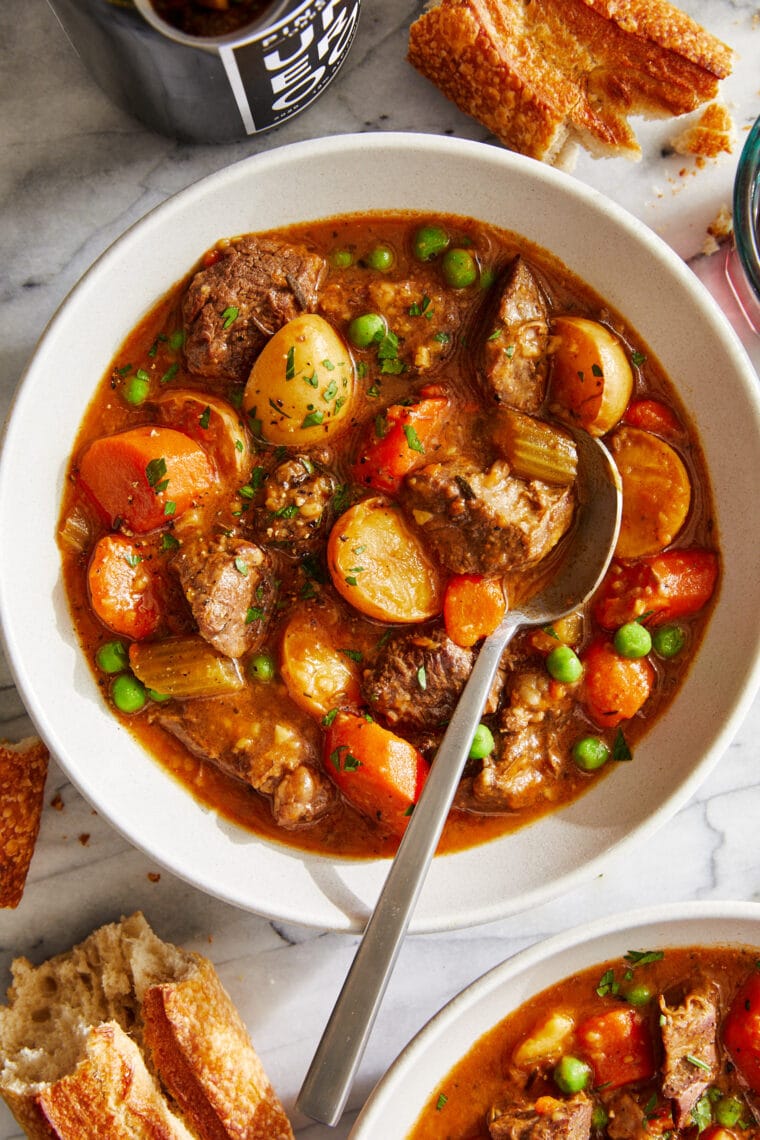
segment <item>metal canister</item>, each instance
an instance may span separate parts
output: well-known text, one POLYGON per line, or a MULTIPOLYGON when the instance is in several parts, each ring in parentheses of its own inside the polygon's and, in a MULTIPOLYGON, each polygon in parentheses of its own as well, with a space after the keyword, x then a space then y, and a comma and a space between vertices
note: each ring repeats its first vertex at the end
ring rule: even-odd
POLYGON ((350 48, 359 19, 360 0, 280 0, 269 4, 254 22, 230 35, 216 37, 188 36, 161 19, 149 0, 48 0, 77 52, 100 87, 118 105, 151 128, 169 136, 192 142, 230 142, 243 139, 285 122, 313 102, 336 75, 350 48))

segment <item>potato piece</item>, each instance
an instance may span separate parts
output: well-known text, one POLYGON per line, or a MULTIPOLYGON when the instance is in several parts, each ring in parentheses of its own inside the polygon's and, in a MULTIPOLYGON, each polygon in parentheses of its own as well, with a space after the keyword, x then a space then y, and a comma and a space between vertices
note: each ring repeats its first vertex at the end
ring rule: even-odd
POLYGON ((641 429, 624 426, 617 429, 610 438, 610 447, 621 476, 623 492, 622 518, 616 553, 620 558, 634 558, 659 552, 672 543, 687 517, 691 499, 691 489, 689 475, 681 459, 672 447, 662 439, 641 429))
POLYGON ((554 319, 554 330, 558 343, 553 359, 550 383, 549 404, 551 411, 561 419, 596 436, 603 436, 620 420, 629 402, 633 386, 633 373, 621 342, 612 332, 598 322, 586 318, 565 316, 554 319))
POLYGON ((241 485, 247 482, 251 466, 251 455, 248 436, 239 414, 232 406, 222 399, 192 390, 175 390, 158 400, 159 415, 163 423, 183 432, 203 447, 207 454, 211 456, 221 477, 241 485))
POLYGON ((557 1011, 534 1027, 533 1031, 517 1047, 512 1058, 513 1063, 520 1068, 530 1069, 541 1063, 545 1064, 558 1060, 568 1039, 574 1028, 574 1020, 569 1014, 557 1011))
POLYGON ((353 363, 348 347, 325 319, 315 314, 304 314, 292 319, 272 336, 254 363, 244 394, 243 405, 250 422, 258 421, 263 438, 272 443, 300 447, 323 443, 341 426, 349 422, 355 379, 353 363))
POLYGON ((280 671, 292 700, 309 714, 321 720, 331 709, 355 707, 361 702, 359 665, 345 652, 351 643, 351 635, 335 606, 306 603, 293 611, 284 630, 281 647, 280 671))
POLYGON ((401 513, 378 496, 357 503, 342 515, 333 526, 328 542, 328 567, 335 587, 344 598, 365 615, 381 621, 410 623, 427 620, 441 611, 444 586, 438 569, 401 513))

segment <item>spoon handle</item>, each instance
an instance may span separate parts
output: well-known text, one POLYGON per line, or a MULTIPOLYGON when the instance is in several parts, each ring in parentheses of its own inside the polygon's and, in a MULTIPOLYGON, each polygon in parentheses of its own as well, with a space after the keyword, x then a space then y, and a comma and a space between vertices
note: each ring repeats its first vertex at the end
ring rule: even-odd
POLYGON ((413 911, 435 851, 504 649, 524 619, 519 612, 508 613, 496 632, 484 641, 473 669, 446 732, 372 914, 297 1099, 297 1108, 310 1118, 332 1126, 340 1119, 413 911))

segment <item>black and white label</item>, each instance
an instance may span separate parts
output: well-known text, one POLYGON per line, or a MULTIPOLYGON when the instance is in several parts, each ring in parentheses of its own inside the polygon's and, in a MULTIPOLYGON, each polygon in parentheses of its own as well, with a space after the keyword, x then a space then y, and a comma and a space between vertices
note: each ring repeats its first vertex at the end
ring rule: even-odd
POLYGON ((338 71, 350 47, 358 23, 360 0, 304 0, 276 24, 244 43, 218 48, 247 132, 251 134, 270 128, 298 113, 316 98, 338 71))

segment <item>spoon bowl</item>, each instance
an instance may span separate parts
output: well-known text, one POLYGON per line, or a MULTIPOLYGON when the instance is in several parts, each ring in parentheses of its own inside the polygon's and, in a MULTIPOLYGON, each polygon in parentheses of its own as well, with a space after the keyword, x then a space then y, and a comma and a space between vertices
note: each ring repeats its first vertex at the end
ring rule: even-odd
POLYGON ((439 840, 502 655, 518 629, 526 625, 547 625, 580 607, 594 591, 607 571, 617 542, 622 508, 621 478, 608 451, 600 441, 582 432, 575 432, 578 460, 576 521, 557 571, 538 591, 505 616, 497 630, 484 640, 471 674, 460 697, 347 976, 299 1094, 297 1106, 307 1117, 334 1126, 341 1116, 418 897, 439 840))

